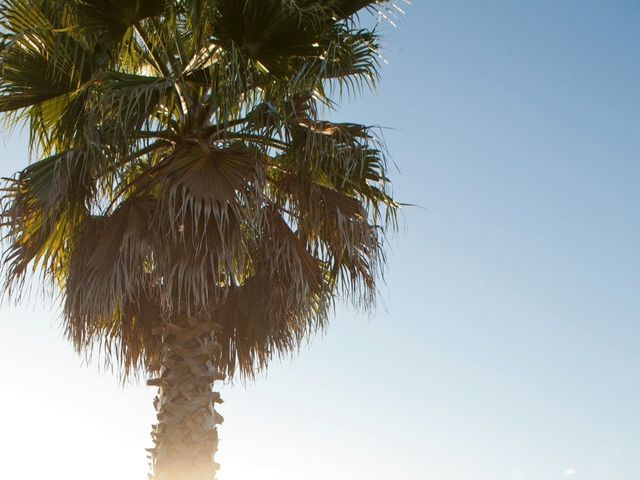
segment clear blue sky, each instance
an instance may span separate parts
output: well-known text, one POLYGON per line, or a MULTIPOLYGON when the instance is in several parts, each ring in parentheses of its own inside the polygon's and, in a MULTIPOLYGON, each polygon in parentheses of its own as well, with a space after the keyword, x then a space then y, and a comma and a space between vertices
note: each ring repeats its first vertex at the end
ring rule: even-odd
MULTIPOLYGON (((316 339, 293 360, 274 364, 267 377, 250 386, 224 387, 220 480, 361 480, 637 480, 640 476, 640 4, 636 1, 494 1, 416 0, 396 29, 387 29, 387 61, 378 93, 347 103, 338 118, 392 126, 385 134, 400 171, 394 178, 398 199, 423 206, 403 212, 404 231, 393 241, 382 306, 369 318, 340 308, 327 335, 316 339)), ((59 335, 53 314, 35 308, 3 308, 0 323, 0 410, 6 418, 0 438, 0 477, 32 479, 50 472, 51 478, 84 479, 90 467, 92 480, 144 478, 153 392, 140 385, 121 390, 111 375, 98 375, 95 366, 83 367, 59 335)), ((16 137, 8 142, 0 173, 7 176, 26 161, 25 144, 16 137)))

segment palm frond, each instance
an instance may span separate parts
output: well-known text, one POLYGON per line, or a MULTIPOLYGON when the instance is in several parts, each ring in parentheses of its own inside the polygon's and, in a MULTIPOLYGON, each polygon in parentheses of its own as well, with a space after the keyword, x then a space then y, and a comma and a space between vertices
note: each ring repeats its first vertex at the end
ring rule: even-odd
POLYGON ((2 225, 5 231, 4 240, 9 244, 1 259, 7 282, 5 288, 19 296, 30 265, 33 270, 40 269, 45 280, 62 287, 68 267, 68 251, 75 238, 75 231, 83 223, 92 200, 95 166, 90 158, 81 151, 69 151, 42 160, 26 168, 13 178, 5 179, 2 198, 2 225))

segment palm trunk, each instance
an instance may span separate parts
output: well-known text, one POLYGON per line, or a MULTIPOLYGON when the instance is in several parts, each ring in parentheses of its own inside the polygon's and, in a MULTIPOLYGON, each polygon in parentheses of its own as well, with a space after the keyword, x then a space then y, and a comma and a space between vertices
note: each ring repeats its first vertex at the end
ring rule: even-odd
POLYGON ((218 465, 214 460, 218 442, 216 425, 222 423, 222 418, 214 408, 216 403, 221 403, 220 394, 212 391, 215 380, 224 380, 224 375, 217 370, 216 363, 220 353, 220 346, 215 339, 216 326, 209 323, 204 324, 190 317, 172 317, 165 325, 162 335, 163 344, 159 378, 148 380, 148 384, 160 388, 154 403, 157 411, 157 423, 151 432, 155 448, 149 449, 153 474, 149 477, 153 480, 214 480, 218 465))

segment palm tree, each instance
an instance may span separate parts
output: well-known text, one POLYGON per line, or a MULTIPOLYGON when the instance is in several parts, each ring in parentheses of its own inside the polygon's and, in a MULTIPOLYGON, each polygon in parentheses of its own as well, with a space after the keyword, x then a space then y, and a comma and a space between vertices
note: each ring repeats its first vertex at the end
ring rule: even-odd
POLYGON ((332 110, 343 93, 357 92, 377 81, 378 36, 368 12, 382 14, 393 6, 383 1, 349 0, 1 0, 0 5, 0 109, 8 126, 25 125, 34 162, 5 181, 1 198, 2 224, 6 246, 2 259, 6 294, 20 300, 35 277, 61 301, 64 330, 79 352, 89 355, 95 350, 124 377, 143 374, 158 391, 150 457, 154 480, 202 480, 216 476, 217 425, 223 420, 213 407, 222 400, 213 390, 214 382, 235 376, 251 378, 274 358, 294 351, 303 340, 326 325, 328 311, 337 299, 348 299, 365 308, 374 303, 386 227, 394 227, 397 206, 390 195, 384 147, 370 126, 321 120, 318 112, 332 110))

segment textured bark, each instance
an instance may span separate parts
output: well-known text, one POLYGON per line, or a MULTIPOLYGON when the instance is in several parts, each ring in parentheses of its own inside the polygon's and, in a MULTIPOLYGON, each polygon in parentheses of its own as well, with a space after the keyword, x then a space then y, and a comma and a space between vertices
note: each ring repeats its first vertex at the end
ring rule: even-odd
POLYGON ((152 433, 155 448, 149 449, 153 480, 214 480, 218 465, 214 460, 218 443, 217 424, 222 423, 222 418, 214 408, 216 403, 221 403, 220 394, 212 391, 215 380, 224 380, 224 375, 216 369, 216 361, 219 357, 221 348, 215 339, 216 324, 198 322, 194 317, 173 317, 170 322, 166 322, 162 334, 163 347, 161 357, 159 378, 149 380, 147 384, 160 388, 155 401, 157 424, 153 426, 152 433))

